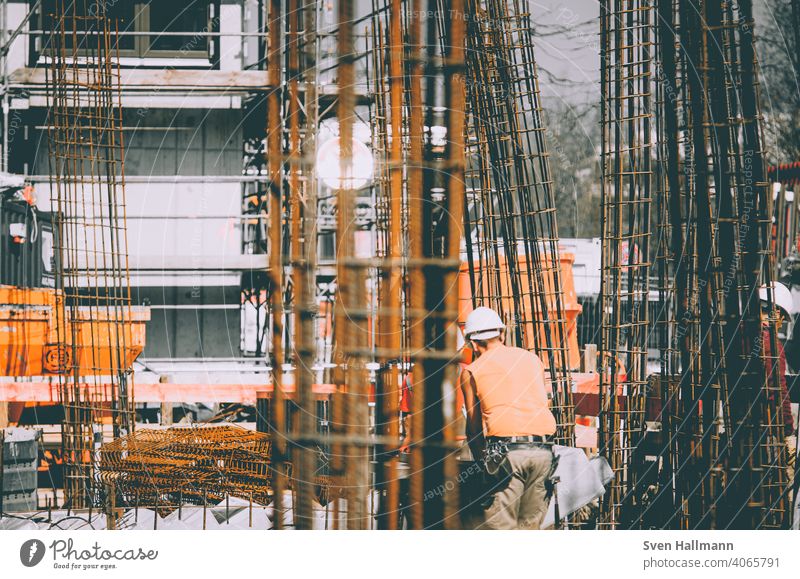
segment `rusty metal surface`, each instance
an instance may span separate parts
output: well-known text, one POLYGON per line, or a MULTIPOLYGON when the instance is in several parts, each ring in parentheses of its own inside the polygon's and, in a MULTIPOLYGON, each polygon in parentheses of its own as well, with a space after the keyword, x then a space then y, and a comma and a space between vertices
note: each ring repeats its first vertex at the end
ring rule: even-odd
POLYGON ((50 16, 47 80, 49 106, 48 131, 52 206, 55 210, 57 266, 56 289, 63 298, 57 304, 61 310, 56 316, 58 340, 71 350, 63 373, 59 375, 60 400, 64 407, 63 438, 66 501, 73 507, 91 506, 101 501, 95 477, 96 445, 102 441, 102 422, 111 421, 115 438, 133 430, 133 387, 129 353, 131 337, 125 326, 132 319, 126 226, 124 151, 116 22, 106 17, 104 5, 82 17, 74 3, 56 2, 58 13, 50 16), (81 341, 91 343, 91 364, 81 363, 84 355, 75 334, 79 331, 87 336, 81 341), (104 394, 84 386, 113 384, 104 394), (101 344, 108 355, 96 355, 101 344))
POLYGON ((103 445, 99 452, 99 464, 100 480, 114 487, 119 504, 126 506, 141 505, 166 507, 184 502, 196 504, 215 503, 229 496, 249 498, 265 506, 272 498, 271 437, 267 434, 230 425, 176 427, 160 430, 140 429, 136 432, 103 445))

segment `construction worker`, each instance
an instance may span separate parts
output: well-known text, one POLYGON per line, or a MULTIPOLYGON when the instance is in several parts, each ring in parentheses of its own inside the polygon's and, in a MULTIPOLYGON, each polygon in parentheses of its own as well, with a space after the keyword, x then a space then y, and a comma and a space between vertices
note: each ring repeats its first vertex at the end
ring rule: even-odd
POLYGON ((547 484, 554 465, 551 437, 556 432, 556 423, 546 396, 544 366, 536 354, 504 344, 504 324, 496 312, 486 307, 479 307, 469 314, 465 327, 465 336, 478 358, 463 369, 460 379, 467 415, 467 438, 474 460, 483 460, 486 473, 492 477, 494 484, 485 504, 483 528, 498 529, 538 529, 547 511, 549 500, 547 484))
MULTIPOLYGON (((783 346, 776 338, 777 354, 773 354, 769 330, 769 320, 770 316, 768 296, 768 287, 765 285, 760 288, 759 292, 762 308, 762 337, 768 380, 772 378, 773 372, 777 372, 780 386, 780 397, 779 405, 782 415, 789 463, 792 468, 795 454, 796 440, 790 399, 786 381, 786 358, 783 346)), ((780 328, 785 319, 791 321, 794 309, 793 300, 790 290, 781 283, 775 283, 772 287, 773 300, 777 310, 777 328, 780 328)))

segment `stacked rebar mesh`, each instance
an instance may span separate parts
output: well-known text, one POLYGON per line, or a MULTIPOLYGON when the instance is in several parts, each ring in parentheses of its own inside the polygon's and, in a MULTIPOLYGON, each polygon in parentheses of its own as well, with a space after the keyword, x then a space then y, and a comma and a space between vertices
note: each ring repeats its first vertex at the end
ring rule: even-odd
POLYGON ((266 506, 272 499, 270 458, 271 454, 271 441, 269 435, 231 425, 177 427, 161 430, 142 429, 104 445, 99 452, 98 470, 100 480, 114 487, 118 505, 168 509, 184 503, 193 504, 215 504, 228 497, 248 499, 266 506))
POLYGON ((75 3, 58 1, 57 13, 46 16, 51 27, 45 52, 50 61, 47 81, 50 110, 48 124, 50 154, 51 200, 57 226, 58 275, 58 342, 64 345, 63 373, 59 377, 59 391, 65 414, 62 430, 65 464, 65 499, 74 508, 95 504, 99 501, 95 466, 97 449, 103 440, 103 424, 112 423, 114 437, 125 436, 133 427, 131 367, 133 356, 126 324, 132 322, 126 234, 122 124, 116 25, 106 17, 103 4, 97 4, 97 10, 79 11, 75 3))

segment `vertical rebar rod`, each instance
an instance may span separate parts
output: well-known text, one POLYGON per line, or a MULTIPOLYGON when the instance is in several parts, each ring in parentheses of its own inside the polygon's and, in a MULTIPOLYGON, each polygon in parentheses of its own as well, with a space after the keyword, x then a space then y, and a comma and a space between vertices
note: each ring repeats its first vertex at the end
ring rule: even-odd
POLYGON ((644 416, 647 388, 647 353, 650 256, 649 252, 651 195, 653 176, 651 157, 654 152, 651 137, 651 67, 652 5, 649 0, 606 0, 601 7, 601 71, 603 148, 602 153, 603 210, 601 220, 603 230, 601 304, 602 315, 600 393, 600 444, 615 472, 615 478, 602 502, 602 525, 614 528, 624 523, 623 518, 636 518, 635 510, 641 509, 641 490, 637 483, 640 456, 635 452, 644 433, 644 416))
POLYGON ((282 0, 270 0, 267 52, 267 80, 269 85, 267 95, 266 158, 269 192, 269 270, 270 287, 269 291, 271 323, 270 357, 272 370, 273 400, 271 407, 273 414, 273 483, 275 518, 275 529, 281 529, 283 524, 284 492, 288 448, 286 438, 286 405, 283 385, 284 291, 283 227, 284 219, 283 186, 283 149, 282 145, 283 125, 280 108, 282 80, 282 0))
MULTIPOLYGON (((446 81, 446 102, 445 125, 447 129, 447 142, 445 154, 446 201, 447 231, 446 251, 442 257, 451 264, 444 268, 445 313, 456 314, 459 306, 458 283, 460 257, 460 241, 464 233, 463 220, 465 189, 465 106, 465 28, 466 16, 464 0, 450 0, 446 5, 450 20, 444 57, 443 76, 446 81)), ((456 407, 457 370, 456 359, 450 359, 445 369, 442 384, 442 407, 444 426, 443 441, 446 447, 444 481, 459 481, 457 463, 455 458, 457 417, 462 410, 456 407)), ((444 514, 444 527, 448 529, 461 529, 459 493, 458 487, 454 486, 453 490, 445 495, 444 514)), ((454 353, 453 358, 457 356, 457 334, 459 330, 454 321, 445 321, 445 339, 441 351, 454 353)))
POLYGON ((300 441, 293 445, 294 481, 296 492, 295 525, 297 529, 311 529, 313 525, 313 509, 315 485, 315 455, 308 441, 302 439, 304 435, 316 433, 316 411, 313 391, 315 358, 314 314, 316 309, 315 272, 316 252, 314 220, 317 195, 314 191, 313 165, 309 160, 309 149, 313 149, 313 137, 316 132, 316 126, 309 126, 309 109, 314 110, 315 89, 308 81, 308 64, 300 54, 301 30, 305 42, 311 42, 309 34, 316 24, 308 14, 308 8, 300 5, 303 0, 289 0, 287 8, 288 32, 285 48, 287 52, 287 89, 288 155, 288 191, 290 207, 290 259, 293 293, 292 315, 294 344, 293 353, 295 388, 298 408, 295 435, 300 441), (301 80, 307 92, 305 102, 301 104, 301 80), (301 141, 301 129, 306 135, 305 142, 301 141), (300 105, 305 105, 305 117, 300 105), (306 186, 301 182, 304 176, 306 180, 306 186))
POLYGON ((410 517, 410 529, 422 529, 425 525, 425 514, 427 507, 424 496, 427 485, 425 467, 426 435, 427 382, 426 369, 420 356, 425 348, 425 319, 428 314, 425 307, 426 277, 420 265, 424 254, 425 233, 424 228, 424 136, 424 122, 423 79, 425 75, 425 47, 422 42, 425 0, 410 0, 411 11, 408 15, 408 79, 408 122, 409 148, 406 167, 407 175, 407 202, 408 220, 407 239, 404 253, 410 262, 408 266, 407 295, 408 311, 408 359, 411 365, 409 372, 414 388, 411 422, 412 442, 410 461, 411 470, 409 487, 410 517))

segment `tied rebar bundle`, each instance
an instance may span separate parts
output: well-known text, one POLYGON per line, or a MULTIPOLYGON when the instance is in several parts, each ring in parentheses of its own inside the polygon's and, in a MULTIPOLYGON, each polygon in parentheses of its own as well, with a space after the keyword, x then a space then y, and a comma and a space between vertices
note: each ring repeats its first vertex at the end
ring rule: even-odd
POLYGON ((135 357, 129 325, 132 321, 126 228, 124 177, 124 151, 116 22, 106 17, 104 3, 95 10, 79 10, 75 3, 57 1, 56 13, 47 15, 49 38, 44 50, 50 61, 47 76, 49 110, 48 129, 52 206, 55 214, 57 263, 57 331, 59 344, 66 344, 58 394, 66 412, 61 430, 65 462, 65 499, 74 508, 96 505, 100 499, 95 470, 97 443, 102 442, 104 418, 110 417, 114 437, 124 436, 133 430, 133 388, 130 368, 135 357))
POLYGON ((376 356, 382 363, 376 388, 381 401, 376 407, 377 426, 382 437, 377 453, 381 464, 378 484, 387 490, 379 519, 381 527, 397 529, 399 492, 398 463, 389 453, 399 432, 397 394, 402 383, 413 385, 411 416, 406 423, 415 440, 409 454, 410 469, 408 523, 411 528, 459 527, 455 438, 458 410, 455 405, 456 322, 458 315, 458 281, 464 178, 464 7, 462 1, 434 2, 392 0, 373 2, 372 31, 373 43, 371 85, 374 103, 370 110, 374 126, 373 143, 378 165, 376 180, 377 278, 374 304, 377 312, 376 356), (433 130, 444 130, 445 140, 433 130))
POLYGON ((754 45, 751 1, 735 4, 718 0, 609 0, 602 10, 604 161, 603 297, 604 301, 602 444, 618 474, 603 505, 603 520, 611 526, 657 528, 780 528, 788 525, 787 483, 777 343, 771 289, 762 310, 758 287, 771 284, 774 268, 769 241, 771 198, 761 146, 758 73, 754 45), (646 432, 645 409, 652 400, 658 400, 660 429, 650 461, 644 461, 639 450, 646 432), (646 338, 650 330, 658 332, 659 368, 648 380, 646 338), (646 305, 652 292, 657 294, 656 317, 648 321, 646 305))
POLYGON ((638 449, 644 435, 647 382, 647 361, 651 218, 652 170, 653 147, 651 129, 653 118, 651 98, 653 30, 653 8, 650 0, 608 0, 601 5, 602 169, 603 194, 602 201, 601 344, 600 393, 601 419, 599 445, 615 472, 615 477, 602 501, 603 511, 601 526, 614 527, 635 516, 634 511, 642 507, 638 480, 646 466, 638 449))
MULTIPOLYGON (((415 473, 409 485, 416 506, 406 511, 406 524, 413 527, 456 525, 455 493, 423 502, 423 492, 454 480, 455 362, 458 258, 461 223, 463 147, 457 139, 442 148, 427 128, 439 123, 463 133, 462 100, 463 33, 458 26, 445 26, 456 46, 441 50, 436 34, 437 20, 424 18, 423 3, 394 1, 367 15, 373 26, 366 70, 361 69, 358 3, 336 2, 331 23, 319 18, 325 6, 316 2, 271 0, 267 14, 267 122, 264 165, 268 175, 269 264, 268 277, 271 384, 270 409, 262 424, 273 440, 271 483, 276 495, 290 486, 297 490, 297 528, 311 528, 315 480, 323 472, 335 490, 331 507, 344 514, 333 523, 357 530, 372 525, 371 485, 386 491, 377 515, 383 527, 400 527, 399 422, 397 398, 403 378, 413 375, 413 430, 415 438, 409 460, 415 473), (353 174, 354 147, 361 121, 375 110, 380 117, 372 136, 378 172, 369 188, 346 178, 318 178, 321 126, 336 128, 338 176, 353 174), (322 234, 335 234, 336 265, 317 268, 315 256, 322 234), (374 199, 376 238, 364 244, 366 230, 364 198, 374 199), (364 94, 359 74, 364 73, 378 94, 374 101, 364 94), (338 85, 335 94, 317 89, 331 79, 338 85), (375 395, 374 432, 369 400, 375 395), (335 53, 327 69, 316 64, 335 53), (287 382, 287 366, 293 368, 293 383, 287 382), (378 467, 374 481, 370 469, 373 461, 378 467), (321 382, 330 390, 319 393, 321 382)), ((448 13, 463 11, 457 0, 448 3, 448 13)))
POLYGON ((469 0, 467 4, 467 160, 464 234, 473 305, 493 307, 506 321, 508 343, 537 352, 550 373, 553 401, 552 408, 558 424, 557 440, 566 445, 574 442, 574 421, 564 295, 562 284, 556 213, 534 49, 533 19, 527 3, 519 1, 469 0))

